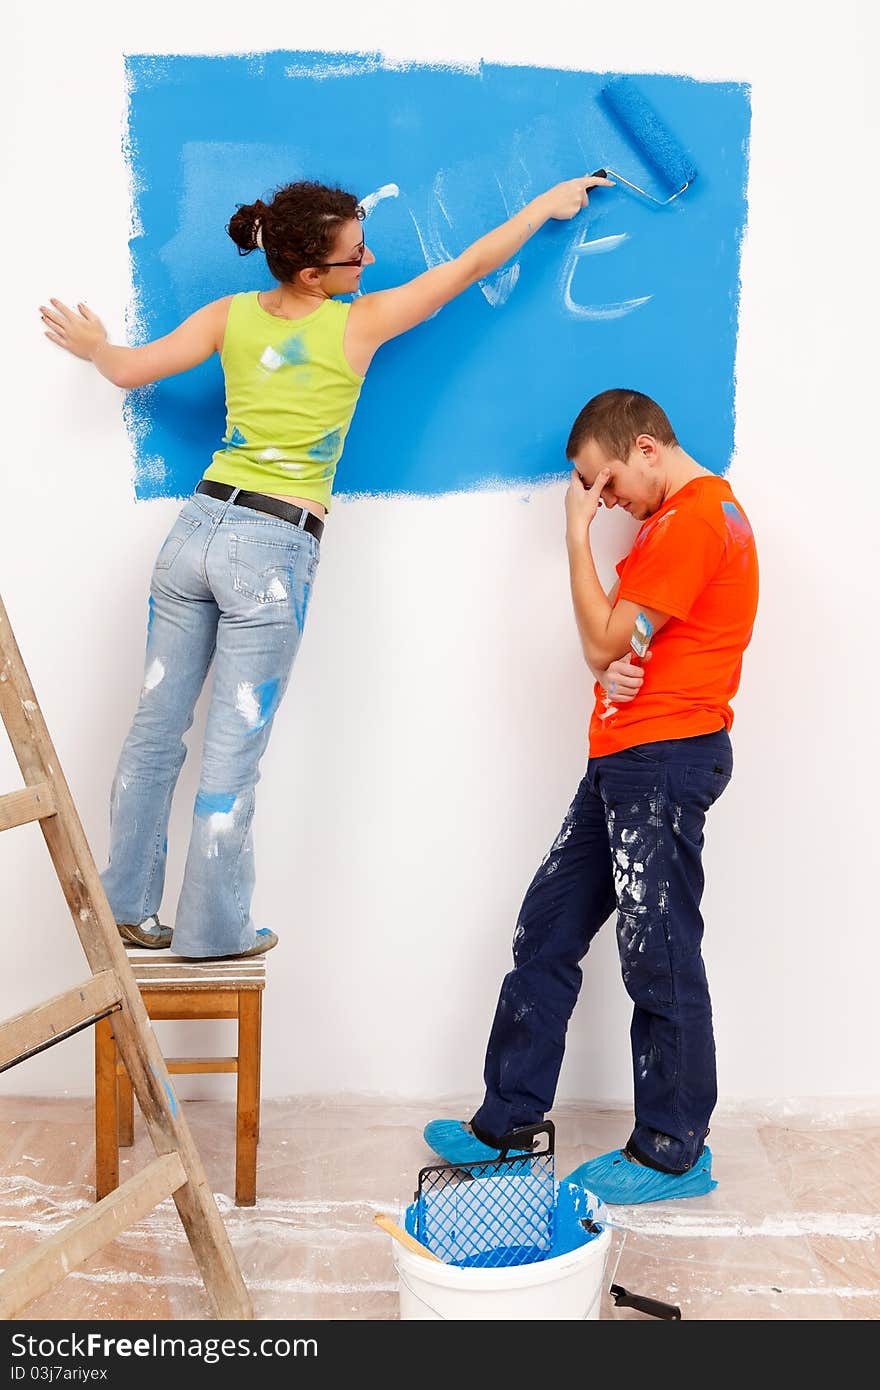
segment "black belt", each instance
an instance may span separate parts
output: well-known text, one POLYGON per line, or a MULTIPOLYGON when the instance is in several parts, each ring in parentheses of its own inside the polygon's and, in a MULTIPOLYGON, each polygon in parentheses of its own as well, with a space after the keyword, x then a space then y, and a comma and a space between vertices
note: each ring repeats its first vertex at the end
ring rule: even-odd
POLYGON ((229 485, 202 479, 195 491, 222 500, 232 500, 235 505, 266 513, 288 522, 308 532, 319 542, 325 528, 323 520, 308 510, 256 492, 241 490, 229 485))

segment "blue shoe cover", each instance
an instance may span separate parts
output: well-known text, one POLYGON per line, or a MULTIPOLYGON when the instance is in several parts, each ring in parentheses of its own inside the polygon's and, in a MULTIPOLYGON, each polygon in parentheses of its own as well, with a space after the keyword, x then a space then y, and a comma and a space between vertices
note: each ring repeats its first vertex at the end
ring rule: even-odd
MULTIPOLYGON (((458 1165, 496 1160, 500 1158, 502 1150, 487 1145, 474 1136, 466 1127, 465 1122, 443 1119, 429 1121, 423 1132, 425 1141, 432 1150, 446 1162, 458 1165)), ((525 1152, 522 1150, 509 1150, 513 1153, 525 1152)))
POLYGON ((693 1167, 685 1173, 677 1175, 653 1169, 628 1160, 621 1150, 615 1150, 585 1162, 568 1175, 565 1181, 583 1186, 607 1204, 631 1205, 678 1198, 704 1196, 718 1186, 711 1176, 711 1150, 705 1147, 693 1167))

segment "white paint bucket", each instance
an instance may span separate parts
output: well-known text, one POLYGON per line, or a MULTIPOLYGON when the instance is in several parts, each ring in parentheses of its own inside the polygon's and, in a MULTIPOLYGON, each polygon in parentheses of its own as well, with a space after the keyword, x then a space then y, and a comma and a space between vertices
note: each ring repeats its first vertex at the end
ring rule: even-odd
POLYGON ((607 1225, 602 1232, 574 1250, 537 1262, 501 1268, 463 1268, 430 1260, 409 1250, 396 1241, 391 1242, 399 1280, 400 1320, 598 1320, 611 1234, 607 1225))

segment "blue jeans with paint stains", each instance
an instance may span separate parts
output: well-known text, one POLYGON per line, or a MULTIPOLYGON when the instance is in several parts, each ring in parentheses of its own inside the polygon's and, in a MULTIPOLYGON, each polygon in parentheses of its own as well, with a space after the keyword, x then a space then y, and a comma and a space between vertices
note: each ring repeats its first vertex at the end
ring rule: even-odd
POLYGON ((190 844, 174 927, 174 951, 191 957, 236 954, 252 945, 256 935, 249 911, 254 881, 251 827, 260 762, 300 642, 320 549, 315 538, 292 523, 196 493, 183 507, 159 553, 152 576, 144 682, 134 720, 121 753, 111 795, 111 835, 109 865, 101 877, 117 922, 139 923, 158 911, 164 887, 168 820, 173 792, 187 752, 183 742, 212 660, 216 660, 190 844))
POLYGON ((513 939, 514 968, 504 979, 486 1055, 484 1102, 472 1120, 479 1137, 503 1136, 514 1128, 540 1122, 553 1105, 568 1025, 582 982, 581 962, 600 927, 616 908, 618 945, 624 984, 634 1004, 631 1032, 636 1123, 627 1147, 650 1166, 674 1173, 687 1171, 700 1155, 717 1095, 711 1006, 702 956, 703 829, 707 811, 726 787, 732 773, 732 750, 726 730, 702 736, 651 743, 591 760, 561 829, 525 896, 513 939))

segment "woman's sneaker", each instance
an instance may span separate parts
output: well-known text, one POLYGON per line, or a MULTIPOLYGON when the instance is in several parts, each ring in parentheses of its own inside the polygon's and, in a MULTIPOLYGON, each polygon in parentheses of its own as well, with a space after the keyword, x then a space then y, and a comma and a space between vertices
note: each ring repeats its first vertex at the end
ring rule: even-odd
POLYGON ((238 954, 244 957, 254 956, 265 953, 278 944, 278 937, 272 930, 263 928, 257 930, 254 944, 248 949, 238 954))
POLYGON ((191 957, 183 956, 179 958, 183 959, 204 961, 217 960, 231 960, 252 957, 265 953, 278 944, 278 936, 272 931, 266 928, 257 930, 255 940, 251 947, 245 950, 227 955, 222 955, 191 957))
POLYGON ((148 949, 167 949, 172 943, 173 929, 159 924, 158 915, 154 914, 139 924, 125 924, 117 923, 118 930, 121 938, 128 945, 133 945, 148 949))

